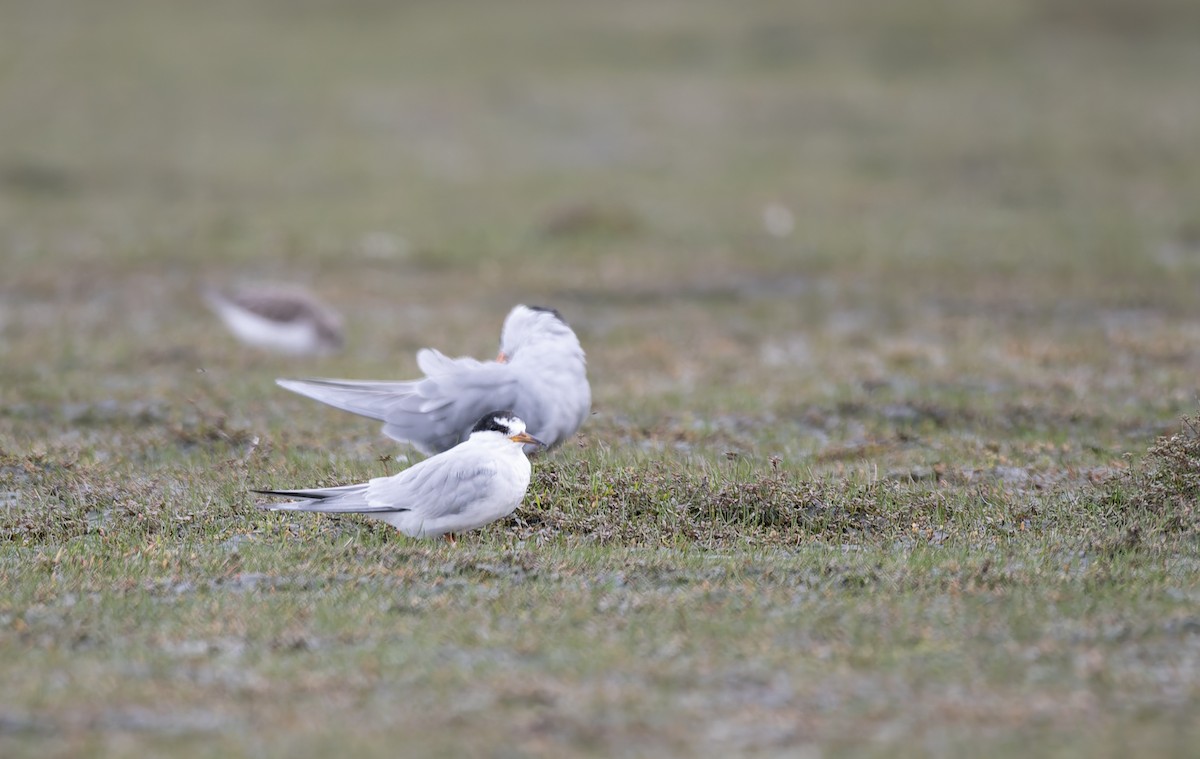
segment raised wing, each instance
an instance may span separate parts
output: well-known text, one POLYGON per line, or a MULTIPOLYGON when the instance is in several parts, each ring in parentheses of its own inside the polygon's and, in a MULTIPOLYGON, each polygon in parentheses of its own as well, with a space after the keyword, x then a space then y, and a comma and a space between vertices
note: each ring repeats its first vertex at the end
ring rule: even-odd
POLYGON ((447 450, 468 437, 471 429, 481 416, 491 411, 512 408, 516 398, 516 381, 509 365, 493 362, 481 362, 472 358, 450 358, 433 349, 424 349, 417 354, 418 363, 427 374, 424 379, 409 381, 369 381, 334 379, 276 380, 280 386, 337 408, 384 422, 383 433, 396 440, 411 443, 424 453, 431 454, 447 450))
POLYGON ((465 371, 496 363, 492 361, 483 362, 470 357, 463 357, 451 358, 435 349, 426 348, 418 351, 416 357, 419 368, 428 376, 433 376, 465 371))
POLYGON ((417 381, 367 381, 320 378, 298 380, 277 379, 275 383, 284 388, 342 410, 384 421, 389 409, 397 400, 414 394, 417 381))
POLYGON ((481 362, 471 358, 452 359, 427 348, 418 354, 418 362, 428 374, 426 378, 413 383, 409 394, 395 398, 384 418, 384 433, 394 439, 411 442, 427 453, 445 451, 466 439, 475 423, 486 413, 497 410, 511 409, 516 398, 517 383, 509 366, 495 362, 481 362))

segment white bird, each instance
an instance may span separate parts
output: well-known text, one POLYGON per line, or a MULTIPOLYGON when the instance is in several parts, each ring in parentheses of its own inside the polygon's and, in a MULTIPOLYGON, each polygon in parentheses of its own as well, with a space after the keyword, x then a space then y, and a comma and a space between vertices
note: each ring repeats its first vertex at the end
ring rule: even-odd
POLYGON ((256 490, 252 492, 295 498, 299 500, 259 506, 264 509, 329 513, 361 513, 385 521, 406 535, 416 538, 446 537, 452 543, 456 533, 481 527, 511 514, 522 501, 530 481, 531 465, 524 451, 524 445, 540 446, 541 442, 527 433, 524 422, 508 410, 486 414, 474 426, 467 440, 447 451, 424 460, 394 476, 374 478, 367 483, 320 489, 296 490, 256 490))
POLYGON ((294 287, 268 286, 252 288, 246 287, 227 294, 211 288, 204 291, 205 301, 238 339, 251 346, 296 355, 333 353, 341 348, 343 342, 341 317, 304 290, 294 287))
POLYGON ((417 362, 426 377, 409 381, 363 381, 332 379, 276 380, 280 386, 332 406, 384 422, 383 433, 396 440, 410 443, 427 455, 447 450, 466 439, 475 420, 492 408, 509 408, 528 424, 529 431, 551 449, 572 436, 589 415, 591 396, 586 370, 586 357, 577 337, 556 309, 518 304, 507 316, 501 332, 500 353, 495 361, 479 361, 469 357, 451 358, 431 348, 417 352, 417 362))

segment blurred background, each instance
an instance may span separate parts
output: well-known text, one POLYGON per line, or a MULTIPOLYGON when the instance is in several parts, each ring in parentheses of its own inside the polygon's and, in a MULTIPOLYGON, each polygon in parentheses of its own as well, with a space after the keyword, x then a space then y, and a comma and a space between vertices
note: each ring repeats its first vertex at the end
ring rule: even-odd
MULTIPOLYGON (((687 395, 695 410, 743 411, 760 420, 803 415, 810 404, 883 391, 887 403, 936 393, 974 404, 1057 386, 1063 402, 1125 399, 1139 385, 1160 388, 1128 413, 1167 421, 1194 401, 1196 293, 1200 278, 1200 5, 1186 0, 755 2, 408 2, 54 0, 0 3, 0 372, 4 402, 154 395, 153 382, 179 382, 184 370, 231 362, 258 371, 203 308, 201 285, 277 280, 304 285, 347 317, 347 349, 340 358, 298 367, 307 373, 400 377, 413 372, 413 350, 433 344, 453 354, 491 355, 506 309, 520 301, 556 305, 577 328, 592 357, 598 407, 628 417, 687 395)), ((279 362, 245 380, 267 396, 279 362)))

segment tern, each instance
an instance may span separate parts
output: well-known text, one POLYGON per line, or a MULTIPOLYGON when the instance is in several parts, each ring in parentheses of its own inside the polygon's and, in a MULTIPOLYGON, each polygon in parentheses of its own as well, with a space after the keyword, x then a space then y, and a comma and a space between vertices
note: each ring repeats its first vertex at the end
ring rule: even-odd
POLYGON ((330 513, 359 513, 385 521, 407 536, 418 538, 444 537, 453 544, 457 533, 482 527, 511 514, 523 500, 531 478, 531 464, 524 451, 525 445, 542 446, 541 442, 527 433, 525 423, 510 411, 496 411, 485 415, 476 423, 465 441, 444 452, 424 460, 393 476, 374 478, 366 483, 319 489, 289 490, 255 490, 251 492, 295 499, 291 501, 262 505, 262 509, 330 513))
POLYGON ((576 335, 556 309, 518 304, 508 315, 501 331, 500 352, 495 361, 480 361, 469 357, 451 358, 429 347, 417 352, 417 362, 426 377, 409 381, 362 381, 338 379, 279 379, 275 381, 284 388, 331 406, 384 422, 383 433, 394 440, 410 443, 427 456, 447 450, 468 438, 475 420, 492 408, 508 408, 527 423, 530 433, 553 449, 574 434, 590 413, 591 394, 586 371, 586 357, 576 335))

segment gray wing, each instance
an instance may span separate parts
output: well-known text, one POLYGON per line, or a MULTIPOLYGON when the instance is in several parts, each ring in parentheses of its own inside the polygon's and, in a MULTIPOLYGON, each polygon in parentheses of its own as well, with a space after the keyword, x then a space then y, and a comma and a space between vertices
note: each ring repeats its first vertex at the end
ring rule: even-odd
POLYGON ((276 379, 276 385, 342 410, 383 421, 389 409, 398 399, 415 395, 415 388, 419 381, 366 381, 318 378, 300 380, 276 379))
POLYGON ((420 380, 396 382, 322 379, 300 380, 276 380, 280 386, 335 407, 384 422, 383 433, 398 441, 411 443, 427 454, 448 450, 466 438, 476 422, 487 412, 512 408, 517 395, 517 381, 508 365, 495 362, 483 362, 470 358, 448 358, 436 350, 426 349, 418 353, 418 363, 428 376, 420 380))
POLYGON ((425 460, 396 476, 372 479, 368 484, 364 499, 371 508, 390 506, 392 510, 413 510, 430 519, 462 512, 486 497, 498 472, 496 462, 484 452, 465 446, 425 460))
POLYGON ((492 361, 482 362, 469 358, 449 358, 434 350, 425 349, 418 354, 418 363, 427 374, 426 378, 415 383, 414 394, 401 400, 391 408, 385 420, 384 433, 395 439, 425 444, 432 451, 448 450, 467 438, 471 430, 483 415, 493 411, 512 409, 519 387, 510 366, 492 361))

